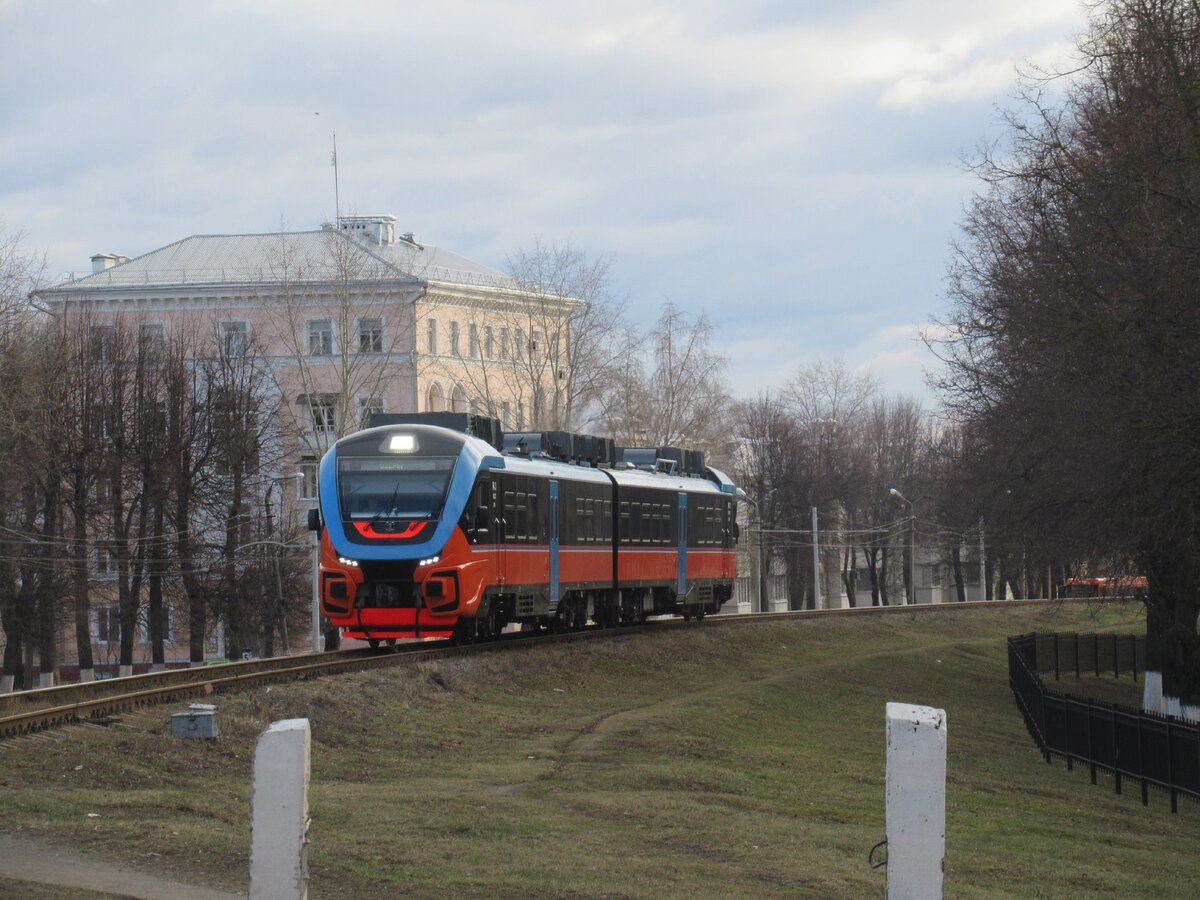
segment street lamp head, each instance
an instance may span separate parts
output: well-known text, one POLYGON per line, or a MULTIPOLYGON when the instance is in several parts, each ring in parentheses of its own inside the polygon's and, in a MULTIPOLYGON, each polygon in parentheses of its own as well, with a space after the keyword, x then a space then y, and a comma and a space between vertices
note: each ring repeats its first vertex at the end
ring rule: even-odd
POLYGON ((889 491, 890 495, 903 499, 903 495, 895 488, 891 488, 889 491))

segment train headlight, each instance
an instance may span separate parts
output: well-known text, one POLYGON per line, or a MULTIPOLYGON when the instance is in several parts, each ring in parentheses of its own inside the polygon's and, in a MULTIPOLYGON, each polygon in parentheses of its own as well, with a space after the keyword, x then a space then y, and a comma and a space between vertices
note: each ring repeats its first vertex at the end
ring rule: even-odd
POLYGON ((416 435, 411 434, 394 434, 389 437, 384 446, 385 451, 391 453, 414 453, 417 449, 417 444, 416 435))
POLYGON ((440 559, 440 555, 435 555, 428 558, 420 560, 417 567, 421 567, 436 564, 440 559))
POLYGON ((339 564, 346 566, 355 567, 359 567, 359 562, 355 560, 338 556, 338 560, 339 564))

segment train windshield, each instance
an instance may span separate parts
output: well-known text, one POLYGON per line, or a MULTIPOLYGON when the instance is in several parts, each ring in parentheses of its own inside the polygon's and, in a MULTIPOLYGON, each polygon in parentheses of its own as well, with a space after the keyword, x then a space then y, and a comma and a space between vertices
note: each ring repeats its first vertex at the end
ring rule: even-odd
POLYGON ((350 519, 417 518, 437 518, 444 504, 456 457, 354 457, 339 459, 339 487, 341 507, 344 515, 350 519))

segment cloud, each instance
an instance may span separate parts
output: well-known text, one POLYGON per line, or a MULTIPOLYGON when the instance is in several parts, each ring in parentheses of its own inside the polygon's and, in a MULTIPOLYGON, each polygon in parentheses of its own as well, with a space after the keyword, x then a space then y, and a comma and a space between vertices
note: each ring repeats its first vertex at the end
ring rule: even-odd
POLYGON ((932 327, 906 323, 896 323, 878 328, 852 349, 845 359, 854 371, 874 376, 889 393, 899 393, 913 396, 930 406, 936 405, 937 399, 925 380, 928 373, 939 368, 940 364, 926 346, 922 337, 932 327))
POLYGON ((912 385, 916 352, 880 323, 923 321, 938 303, 947 244, 971 184, 955 162, 992 127, 993 106, 1010 89, 1020 60, 1054 63, 1083 19, 1073 0, 1001 0, 986 5, 934 0, 878 0, 818 5, 772 0, 645 0, 408 4, 369 0, 339 6, 320 0, 224 0, 201 5, 122 2, 85 17, 72 4, 0 2, 6 47, 0 66, 8 90, 0 118, 0 210, 62 269, 85 270, 92 252, 142 253, 188 235, 313 227, 335 213, 331 142, 338 135, 340 200, 344 211, 394 213, 404 229, 494 266, 538 238, 613 257, 618 290, 647 322, 665 297, 692 311, 707 310, 728 344, 734 389, 746 394, 781 382, 806 358, 841 355, 912 385))

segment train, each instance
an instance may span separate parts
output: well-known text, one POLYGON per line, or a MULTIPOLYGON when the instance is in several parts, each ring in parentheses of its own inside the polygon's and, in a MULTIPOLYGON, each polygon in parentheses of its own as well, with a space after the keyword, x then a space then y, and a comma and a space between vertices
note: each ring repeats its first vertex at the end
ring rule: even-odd
POLYGON ((738 534, 736 503, 746 496, 725 473, 705 465, 702 452, 669 447, 617 448, 610 439, 564 432, 503 433, 497 420, 467 413, 373 414, 367 428, 339 440, 322 456, 318 480, 318 507, 309 513, 309 528, 319 533, 318 590, 321 614, 347 638, 379 644, 414 638, 452 638, 469 642, 497 637, 508 625, 564 630, 638 622, 661 614, 701 620, 732 597, 738 534))
POLYGON ((1059 588, 1059 596, 1067 598, 1094 597, 1131 597, 1144 600, 1148 587, 1148 582, 1145 576, 1101 576, 1099 577, 1078 577, 1066 578, 1059 588))

